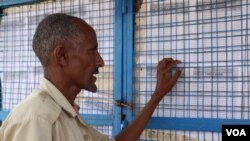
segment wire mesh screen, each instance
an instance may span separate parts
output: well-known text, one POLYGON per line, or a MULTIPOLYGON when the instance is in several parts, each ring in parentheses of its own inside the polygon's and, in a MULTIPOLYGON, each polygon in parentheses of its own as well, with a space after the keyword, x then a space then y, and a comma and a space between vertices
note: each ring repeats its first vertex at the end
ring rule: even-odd
POLYGON ((221 137, 220 133, 216 132, 205 132, 199 131, 201 132, 182 131, 165 130, 151 129, 146 129, 142 134, 140 138, 140 141, 221 141, 221 137))
MULTIPOLYGON (((114 25, 113 17, 114 13, 114 2, 111 0, 97 1, 99 0, 65 0, 63 1, 60 0, 56 1, 45 1, 38 3, 13 7, 4 10, 3 16, 1 17, 0 26, 0 73, 2 88, 2 96, 1 100, 2 110, 7 111, 11 110, 14 107, 21 101, 27 97, 33 89, 38 87, 40 79, 43 75, 43 70, 32 49, 32 39, 36 28, 39 22, 48 14, 61 12, 82 18, 88 22, 96 31, 98 43, 98 49, 105 62, 105 67, 99 70, 98 80, 96 83, 98 86, 98 92, 94 93, 83 91, 79 94, 76 101, 81 106, 80 113, 89 114, 112 114, 113 84, 113 43, 114 37, 113 33, 114 25)), ((103 127, 109 135, 111 135, 112 127, 103 127)))
MULTIPOLYGON (((170 0, 166 1, 160 0, 144 0, 140 10, 136 14, 136 23, 135 27, 136 31, 135 48, 135 114, 141 109, 150 98, 155 87, 156 79, 156 65, 162 58, 171 57, 182 61, 183 72, 172 92, 163 99, 154 113, 153 117, 173 117, 196 118, 231 119, 250 119, 250 113, 249 78, 250 74, 249 67, 249 45, 248 23, 250 14, 249 7, 250 1, 246 0, 170 0)), ((146 130, 142 136, 143 139, 154 140, 170 140, 173 135, 173 141, 180 139, 195 140, 221 140, 220 133, 182 131, 182 132, 162 130, 146 130)))

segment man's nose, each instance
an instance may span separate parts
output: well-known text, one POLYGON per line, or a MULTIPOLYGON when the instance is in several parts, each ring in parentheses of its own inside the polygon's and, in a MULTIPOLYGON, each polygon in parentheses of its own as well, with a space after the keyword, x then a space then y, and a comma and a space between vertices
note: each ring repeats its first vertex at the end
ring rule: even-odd
POLYGON ((105 64, 103 59, 98 52, 97 59, 97 65, 100 67, 104 67, 105 64))

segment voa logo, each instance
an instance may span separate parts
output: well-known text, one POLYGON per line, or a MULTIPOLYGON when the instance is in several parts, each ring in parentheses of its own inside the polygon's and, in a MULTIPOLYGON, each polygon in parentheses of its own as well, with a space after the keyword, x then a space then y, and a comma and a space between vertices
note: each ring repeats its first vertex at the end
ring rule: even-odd
POLYGON ((226 132, 228 136, 246 136, 246 133, 244 129, 239 129, 241 130, 237 129, 226 129, 226 132))
POLYGON ((249 139, 250 133, 250 125, 222 125, 222 141, 228 141, 232 140, 237 141, 235 140, 240 141, 250 141, 249 139))

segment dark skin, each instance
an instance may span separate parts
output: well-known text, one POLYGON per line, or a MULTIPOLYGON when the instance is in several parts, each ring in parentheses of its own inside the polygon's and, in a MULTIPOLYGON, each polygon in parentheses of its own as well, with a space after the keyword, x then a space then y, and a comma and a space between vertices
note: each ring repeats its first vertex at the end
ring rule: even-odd
MULTIPOLYGON (((82 89, 88 90, 89 91, 96 92, 97 88, 95 84, 96 79, 95 74, 97 73, 97 69, 104 66, 104 62, 97 50, 98 45, 95 32, 92 27, 85 22, 80 19, 76 18, 71 21, 79 26, 79 32, 81 32, 81 37, 74 38, 74 42, 62 43, 64 42, 59 42, 55 44, 55 48, 51 52, 49 56, 49 60, 47 64, 43 65, 44 69, 44 77, 54 84, 67 99, 72 106, 74 105, 74 101, 76 97, 82 89), (70 46, 77 47, 79 49, 70 48, 70 46)), ((181 72, 178 68, 173 77, 169 76, 169 73, 168 73, 173 66, 180 63, 180 61, 169 58, 165 58, 159 62, 157 68, 157 81, 155 90, 151 98, 135 119, 124 129, 115 137, 117 141, 135 141, 138 139, 149 120, 153 113, 155 109, 161 100, 167 93, 171 91, 172 87, 176 84, 177 80, 181 74, 181 72)))

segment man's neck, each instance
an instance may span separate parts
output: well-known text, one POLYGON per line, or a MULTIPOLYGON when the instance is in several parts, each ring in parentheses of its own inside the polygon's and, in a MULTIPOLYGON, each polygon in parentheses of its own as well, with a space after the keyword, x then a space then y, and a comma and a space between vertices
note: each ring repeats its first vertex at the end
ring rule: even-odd
POLYGON ((80 93, 81 89, 71 84, 66 80, 68 79, 59 74, 61 73, 54 73, 54 75, 51 75, 50 71, 44 71, 44 77, 48 80, 62 93, 72 106, 74 105, 74 103, 76 96, 80 93), (61 76, 63 77, 60 77, 61 76))

